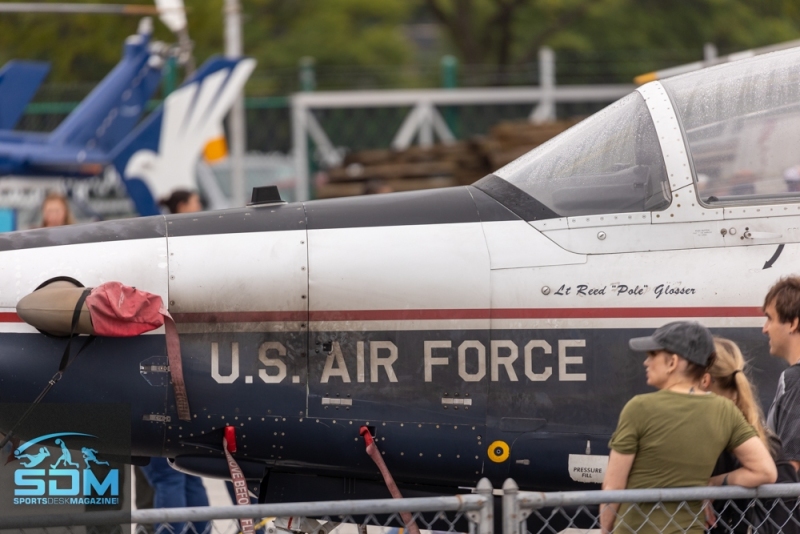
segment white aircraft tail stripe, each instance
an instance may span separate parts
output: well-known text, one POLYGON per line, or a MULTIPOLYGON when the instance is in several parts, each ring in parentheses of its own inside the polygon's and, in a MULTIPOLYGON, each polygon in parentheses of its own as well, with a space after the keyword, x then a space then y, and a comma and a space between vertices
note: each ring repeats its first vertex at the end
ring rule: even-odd
POLYGON ((158 143, 158 153, 143 148, 133 154, 125 166, 125 179, 138 178, 143 179, 155 198, 165 197, 177 189, 196 189, 195 167, 207 142, 216 136, 222 128, 222 121, 255 67, 255 59, 242 59, 232 68, 223 68, 180 88, 168 96, 163 105, 163 115, 158 143))

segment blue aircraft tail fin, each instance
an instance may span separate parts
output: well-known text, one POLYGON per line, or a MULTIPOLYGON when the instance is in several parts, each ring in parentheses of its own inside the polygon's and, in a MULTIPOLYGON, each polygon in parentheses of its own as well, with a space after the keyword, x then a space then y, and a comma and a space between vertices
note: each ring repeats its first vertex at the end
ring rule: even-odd
POLYGON ((138 123, 146 104, 157 88, 161 78, 161 67, 163 62, 159 56, 150 52, 150 29, 145 27, 138 33, 127 38, 125 44, 123 58, 115 67, 50 135, 49 142, 58 145, 74 145, 89 150, 97 148, 107 151, 112 150, 133 128, 138 123))
POLYGON ((111 159, 121 177, 140 215, 152 215, 160 213, 155 199, 165 197, 177 189, 196 189, 195 167, 207 144, 218 136, 222 128, 222 120, 233 104, 255 66, 255 60, 249 58, 231 59, 215 57, 210 59, 177 89, 166 98, 164 102, 118 145, 111 154, 111 159))
POLYGON ((48 63, 43 62, 12 60, 5 65, 0 71, 0 130, 10 130, 14 128, 24 112, 26 107, 33 97, 49 71, 50 67, 48 63))

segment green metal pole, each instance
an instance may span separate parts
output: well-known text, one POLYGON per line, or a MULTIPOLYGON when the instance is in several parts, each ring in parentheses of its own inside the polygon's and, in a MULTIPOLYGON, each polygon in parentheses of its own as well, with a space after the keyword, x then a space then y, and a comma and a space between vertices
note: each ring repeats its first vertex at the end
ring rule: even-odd
MULTIPOLYGON (((458 84, 458 59, 451 55, 445 55, 440 59, 441 79, 442 87, 446 89, 456 88, 458 84)), ((455 137, 459 139, 459 124, 458 109, 454 107, 448 106, 442 110, 444 120, 455 137)))
POLYGON ((457 80, 458 62, 457 58, 451 55, 445 55, 440 60, 442 84, 442 88, 453 88, 457 87, 457 80))

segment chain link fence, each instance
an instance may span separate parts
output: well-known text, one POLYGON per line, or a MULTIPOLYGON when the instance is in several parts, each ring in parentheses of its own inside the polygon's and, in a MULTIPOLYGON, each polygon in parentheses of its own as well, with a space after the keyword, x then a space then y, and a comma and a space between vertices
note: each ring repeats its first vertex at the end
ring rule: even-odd
POLYGON ((773 484, 751 489, 736 486, 605 491, 585 491, 546 493, 519 492, 513 480, 507 480, 503 488, 503 534, 582 533, 608 531, 627 534, 664 533, 788 533, 800 532, 800 484, 773 484), (601 517, 601 508, 608 506, 606 510, 601 517))
POLYGON ((401 528, 410 534, 420 530, 440 532, 468 532, 472 534, 493 534, 494 514, 491 484, 485 479, 478 484, 477 493, 442 497, 250 505, 242 506, 208 507, 138 510, 130 512, 95 512, 17 517, 0 517, 0 534, 233 534, 240 531, 239 525, 234 520, 253 519, 255 531, 264 534, 287 534, 291 532, 305 532, 313 534, 328 534, 335 530, 339 534, 386 534, 401 528))
POLYGON ((0 534, 237 534, 240 530, 239 519, 253 519, 255 531, 261 534, 288 534, 294 532, 319 534, 396 534, 402 529, 409 534, 417 531, 480 534, 548 534, 573 534, 610 531, 628 534, 663 533, 800 533, 800 484, 773 484, 751 489, 736 486, 604 491, 579 491, 544 493, 520 491, 513 480, 507 480, 502 489, 502 512, 495 518, 495 502, 490 482, 484 478, 475 493, 443 497, 275 504, 240 506, 138 510, 129 513, 115 512, 76 513, 71 515, 0 518, 0 534))

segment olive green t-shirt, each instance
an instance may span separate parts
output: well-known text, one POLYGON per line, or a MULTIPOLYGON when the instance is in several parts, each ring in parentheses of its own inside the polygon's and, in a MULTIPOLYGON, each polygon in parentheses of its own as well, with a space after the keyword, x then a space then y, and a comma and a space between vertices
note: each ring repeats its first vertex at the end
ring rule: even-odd
MULTIPOLYGON (((741 412, 730 400, 711 394, 687 394, 662 390, 657 392, 637 396, 630 400, 622 410, 617 428, 608 444, 611 449, 622 454, 636 454, 627 482, 627 489, 703 486, 707 484, 717 460, 723 451, 731 451, 758 433, 744 418, 741 412)), ((616 532, 702 532, 703 517, 700 503, 686 503, 679 508, 677 503, 670 503, 657 507, 650 505, 622 505, 616 532)))

